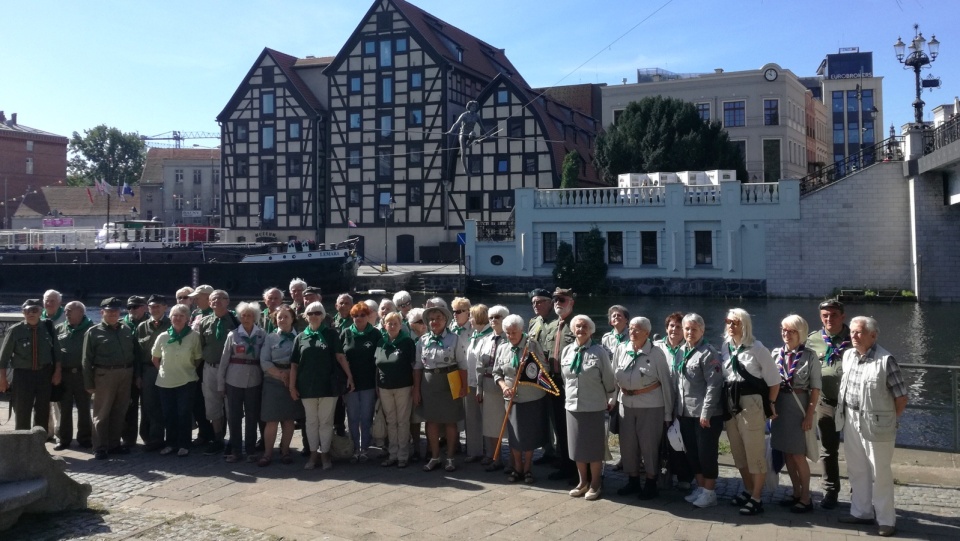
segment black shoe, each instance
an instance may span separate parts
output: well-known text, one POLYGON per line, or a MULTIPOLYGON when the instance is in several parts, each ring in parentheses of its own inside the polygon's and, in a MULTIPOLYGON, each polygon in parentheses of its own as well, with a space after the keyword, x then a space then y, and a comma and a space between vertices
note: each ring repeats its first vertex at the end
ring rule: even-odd
POLYGON ((210 442, 206 438, 200 437, 195 438, 191 443, 193 446, 200 447, 207 446, 210 442))
POLYGON ((233 452, 233 448, 232 444, 228 443, 226 444, 225 444, 223 448, 223 452, 224 456, 235 454, 233 452))
POLYGON ((63 442, 59 443, 55 446, 53 448, 54 451, 61 451, 65 450, 69 448, 69 443, 61 443, 63 442))
POLYGON ((419 462, 421 460, 421 456, 419 452, 420 451, 414 451, 409 457, 409 461, 415 463, 419 462))
POLYGON ((124 445, 120 445, 109 450, 108 453, 111 454, 116 454, 123 455, 130 454, 130 448, 124 445))
POLYGON ((211 456, 219 454, 223 451, 224 447, 224 443, 217 441, 213 441, 208 443, 204 449, 203 454, 207 456, 211 456))
POLYGON ((643 486, 640 481, 639 477, 630 476, 626 485, 617 490, 617 494, 621 496, 625 496, 633 494, 638 494, 642 491, 643 486))
POLYGON ((734 497, 731 501, 730 505, 734 507, 743 507, 751 498, 751 494, 746 491, 742 491, 739 495, 734 497))
POLYGON ((778 503, 782 507, 792 507, 798 503, 800 499, 792 496, 783 499, 778 503))
POLYGON ((92 442, 88 441, 81 441, 83 442, 78 442, 78 446, 84 449, 88 449, 92 448, 92 442))
POLYGON ((557 458, 553 455, 545 454, 540 457, 532 461, 534 465, 544 465, 551 464, 557 458))
POLYGON ((108 454, 107 450, 103 449, 98 449, 94 454, 94 458, 97 460, 104 460, 108 458, 108 454))
POLYGON ((804 504, 802 502, 798 501, 794 506, 790 508, 790 512, 793 513, 800 514, 812 512, 814 508, 812 499, 810 503, 804 504))
POLYGON ((838 505, 838 494, 834 492, 827 492, 823 498, 820 503, 820 507, 826 510, 835 509, 838 505))
POLYGON ((646 479, 643 489, 638 495, 638 499, 643 500, 649 500, 658 497, 659 493, 656 479, 650 479, 646 479))
POLYGON ((346 437, 346 429, 343 427, 336 427, 335 430, 335 434, 338 436, 342 437, 346 437))

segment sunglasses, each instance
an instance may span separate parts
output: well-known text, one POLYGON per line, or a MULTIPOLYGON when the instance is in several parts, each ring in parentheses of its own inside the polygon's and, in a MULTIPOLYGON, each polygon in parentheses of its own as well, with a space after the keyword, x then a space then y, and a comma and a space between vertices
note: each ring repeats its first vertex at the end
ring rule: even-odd
POLYGON ((461 314, 468 312, 469 311, 465 309, 461 309, 459 310, 454 310, 454 312, 453 313, 458 315, 461 314))
POLYGON ((568 299, 564 298, 560 297, 562 298, 557 298, 553 299, 553 303, 556 304, 566 304, 568 301, 568 299))
POLYGON ((316 316, 320 317, 324 316, 324 313, 322 312, 315 311, 313 312, 307 312, 306 316, 316 316))
POLYGON ((490 319, 503 319, 503 316, 497 315, 493 315, 495 316, 490 316, 490 319))
POLYGON ((422 325, 425 323, 421 320, 419 320, 417 321, 411 322, 411 324, 418 324, 422 325))
POLYGON ((733 327, 737 327, 741 325, 741 322, 738 320, 725 319, 725 324, 733 327))
POLYGON ((411 305, 410 301, 405 303, 402 303, 397 306, 401 307, 407 307, 411 305))

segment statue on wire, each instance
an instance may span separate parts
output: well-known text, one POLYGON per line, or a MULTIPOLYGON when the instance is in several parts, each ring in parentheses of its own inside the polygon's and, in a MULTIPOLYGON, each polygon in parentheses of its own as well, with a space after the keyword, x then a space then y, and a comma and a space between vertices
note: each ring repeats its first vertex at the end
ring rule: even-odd
POLYGON ((479 114, 479 105, 477 101, 472 100, 467 103, 465 112, 461 114, 457 120, 445 134, 452 135, 459 127, 459 146, 460 160, 465 173, 469 178, 470 172, 467 157, 467 150, 474 143, 482 141, 487 136, 477 137, 473 134, 476 127, 479 134, 483 134, 483 128, 481 118, 479 114))

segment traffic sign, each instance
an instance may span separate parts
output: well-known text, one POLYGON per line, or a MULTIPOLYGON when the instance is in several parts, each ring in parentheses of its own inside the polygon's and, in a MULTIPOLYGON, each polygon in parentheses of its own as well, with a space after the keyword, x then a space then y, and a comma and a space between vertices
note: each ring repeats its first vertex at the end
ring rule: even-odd
POLYGON ((466 238, 465 233, 458 233, 457 236, 457 243, 461 246, 466 244, 466 238))

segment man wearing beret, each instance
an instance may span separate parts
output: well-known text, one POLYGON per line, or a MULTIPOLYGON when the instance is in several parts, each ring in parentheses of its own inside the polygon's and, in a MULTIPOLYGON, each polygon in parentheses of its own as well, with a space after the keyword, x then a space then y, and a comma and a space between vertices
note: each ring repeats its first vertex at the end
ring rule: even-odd
MULTIPOLYGON (((122 441, 125 446, 132 447, 136 445, 138 430, 138 413, 140 409, 141 397, 141 390, 138 384, 139 378, 135 376, 131 389, 131 396, 130 403, 125 416, 123 429, 121 435, 122 441)), ((147 301, 144 297, 135 295, 128 298, 127 303, 127 313, 120 321, 125 325, 135 334, 138 326, 148 319, 147 308, 147 301)), ((147 348, 145 354, 149 355, 149 351, 153 344, 151 343, 147 348)), ((139 365, 135 372, 139 374, 139 365)))
POLYGON ((165 334, 172 324, 170 320, 166 315, 167 303, 165 295, 150 295, 147 305, 149 316, 147 320, 140 323, 136 328, 135 335, 141 351, 141 356, 139 360, 141 372, 140 378, 141 414, 139 430, 139 435, 144 442, 146 451, 153 451, 162 449, 164 445, 164 425, 162 408, 158 389, 156 383, 159 372, 159 368, 153 364, 151 351, 158 336, 165 334))
MULTIPOLYGON (((560 369, 560 357, 564 347, 574 342, 575 336, 570 328, 569 323, 576 314, 574 310, 575 292, 571 289, 565 289, 557 287, 552 296, 554 313, 557 315, 557 319, 548 324, 544 332, 543 349, 549 360, 549 367, 553 381, 563 381, 560 369)), ((547 477, 552 480, 574 479, 577 473, 575 464, 570 460, 567 443, 565 400, 564 390, 561 387, 559 396, 551 397, 557 454, 560 462, 560 469, 547 477)))
POLYGON ((23 303, 22 312, 25 320, 12 326, 6 332, 0 351, 0 392, 6 392, 10 385, 8 378, 7 369, 12 367, 15 384, 12 400, 12 407, 16 415, 15 430, 29 430, 31 426, 31 412, 33 416, 33 425, 48 429, 50 410, 51 385, 59 384, 61 377, 61 367, 59 346, 52 322, 41 322, 42 302, 38 299, 30 299, 23 303))
POLYGON ((110 297, 101 302, 101 322, 87 330, 82 361, 85 387, 93 396, 94 431, 93 442, 96 460, 106 459, 108 453, 129 454, 129 447, 121 445, 121 433, 123 429, 125 416, 130 403, 130 391, 134 381, 135 370, 139 376, 139 369, 136 365, 141 356, 139 346, 130 328, 120 322, 120 310, 123 304, 120 298, 110 297))
MULTIPOLYGON (((542 288, 537 288, 530 292, 531 305, 535 315, 529 319, 527 335, 546 349, 544 342, 546 328, 556 319, 556 315, 552 309, 551 298, 551 292, 542 288)), ((556 452, 553 440, 555 433, 553 426, 553 418, 551 414, 548 418, 549 432, 548 443, 544 446, 542 456, 533 462, 538 465, 551 464, 556 461, 556 452)))

